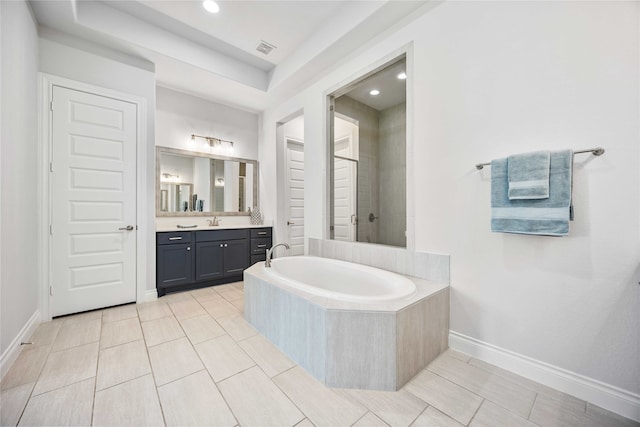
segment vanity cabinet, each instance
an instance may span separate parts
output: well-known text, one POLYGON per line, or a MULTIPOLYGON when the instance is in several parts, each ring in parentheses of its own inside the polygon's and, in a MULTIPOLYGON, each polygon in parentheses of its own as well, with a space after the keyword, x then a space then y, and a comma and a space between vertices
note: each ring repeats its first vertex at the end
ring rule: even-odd
POLYGON ((271 245, 272 227, 255 228, 157 232, 156 263, 158 297, 170 292, 192 289, 243 280, 243 270, 256 262, 265 260, 265 252, 271 245))

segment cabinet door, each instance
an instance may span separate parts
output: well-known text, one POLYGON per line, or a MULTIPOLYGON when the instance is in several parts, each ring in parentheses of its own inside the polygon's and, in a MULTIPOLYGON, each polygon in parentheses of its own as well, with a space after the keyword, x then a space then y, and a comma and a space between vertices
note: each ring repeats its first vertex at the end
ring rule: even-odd
POLYGON ((207 280, 221 278, 224 272, 224 246, 225 242, 217 241, 212 242, 201 242, 196 244, 195 279, 196 281, 203 280, 207 280))
POLYGON ((161 245, 157 246, 157 283, 158 287, 171 286, 189 283, 193 281, 193 249, 191 244, 174 244, 170 245, 161 245))
POLYGON ((241 239, 239 240, 230 240, 225 242, 225 247, 224 268, 225 276, 241 275, 244 270, 249 266, 249 239, 241 239))

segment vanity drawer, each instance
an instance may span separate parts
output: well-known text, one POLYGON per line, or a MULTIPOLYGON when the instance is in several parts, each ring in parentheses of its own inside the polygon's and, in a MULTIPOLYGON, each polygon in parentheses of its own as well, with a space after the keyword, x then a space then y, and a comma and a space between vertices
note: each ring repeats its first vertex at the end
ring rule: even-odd
POLYGON ((196 242, 218 241, 223 240, 249 239, 249 233, 247 229, 237 229, 235 230, 210 230, 196 231, 196 242))
POLYGON ((272 231, 271 227, 268 227, 264 228, 252 228, 251 231, 251 237, 252 239, 259 238, 271 237, 272 233, 272 231))
POLYGON ((192 232, 188 231, 184 231, 182 232, 160 232, 156 233, 158 245, 177 244, 191 243, 192 236, 192 232))
POLYGON ((265 251, 271 247, 271 238, 252 238, 251 241, 251 255, 265 254, 265 251))
POLYGON ((251 258, 250 265, 254 265, 256 263, 260 262, 264 262, 266 259, 266 254, 261 254, 263 255, 252 255, 251 258))

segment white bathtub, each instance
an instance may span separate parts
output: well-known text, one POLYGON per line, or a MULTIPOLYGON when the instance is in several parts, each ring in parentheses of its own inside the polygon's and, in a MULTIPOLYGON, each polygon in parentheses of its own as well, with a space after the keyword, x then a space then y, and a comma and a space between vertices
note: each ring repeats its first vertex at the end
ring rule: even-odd
POLYGON ((266 268, 264 263, 257 263, 244 271, 244 318, 289 357, 329 387, 383 390, 398 390, 415 375, 447 348, 449 328, 449 285, 410 277, 372 267, 328 258, 300 256, 279 258, 272 261, 272 268, 266 268))
POLYGON ((276 258, 271 263, 271 268, 265 268, 267 274, 285 282, 290 286, 319 296, 331 298, 343 301, 358 302, 376 302, 389 301, 410 296, 416 292, 416 286, 412 281, 405 277, 395 273, 368 266, 333 259, 307 256, 276 258))

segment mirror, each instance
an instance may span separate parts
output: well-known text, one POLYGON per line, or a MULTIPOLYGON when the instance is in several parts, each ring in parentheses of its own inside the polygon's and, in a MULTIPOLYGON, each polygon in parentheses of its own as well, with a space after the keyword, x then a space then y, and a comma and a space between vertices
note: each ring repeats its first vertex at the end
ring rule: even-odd
POLYGON ((156 216, 210 216, 249 215, 247 210, 257 205, 258 173, 258 161, 162 147, 157 147, 156 154, 156 216))
POLYGON ((330 161, 330 189, 329 206, 331 219, 329 234, 330 238, 336 240, 365 242, 403 247, 407 246, 406 227, 406 60, 404 55, 385 64, 361 78, 329 95, 329 153, 334 153, 330 161))

